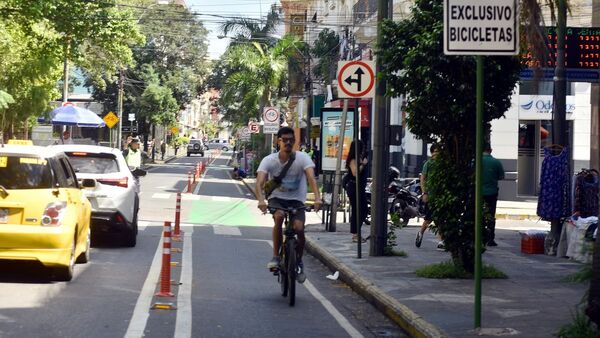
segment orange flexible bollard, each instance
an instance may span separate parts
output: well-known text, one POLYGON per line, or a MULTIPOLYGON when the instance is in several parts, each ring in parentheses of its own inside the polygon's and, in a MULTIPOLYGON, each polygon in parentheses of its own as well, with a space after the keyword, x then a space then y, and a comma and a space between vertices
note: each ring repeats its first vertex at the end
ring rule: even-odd
POLYGON ((171 281, 170 283, 171 275, 171 223, 166 220, 164 226, 163 249, 162 266, 161 270, 160 283, 160 291, 155 295, 158 297, 174 297, 174 294, 170 291, 171 281))
POLYGON ((181 202, 181 193, 177 193, 176 203, 175 222, 174 232, 173 233, 174 237, 178 237, 181 235, 180 226, 180 222, 181 202))
POLYGON ((192 185, 191 175, 191 171, 189 172, 188 173, 188 186, 187 193, 191 193, 192 185))

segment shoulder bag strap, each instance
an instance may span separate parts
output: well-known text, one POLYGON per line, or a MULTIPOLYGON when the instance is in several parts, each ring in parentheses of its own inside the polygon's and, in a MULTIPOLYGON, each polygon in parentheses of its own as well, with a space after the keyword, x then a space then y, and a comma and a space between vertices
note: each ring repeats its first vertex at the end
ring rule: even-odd
POLYGON ((293 163, 295 159, 295 152, 293 152, 290 156, 290 158, 281 171, 274 179, 277 183, 281 183, 281 182, 287 173, 287 172, 293 163))

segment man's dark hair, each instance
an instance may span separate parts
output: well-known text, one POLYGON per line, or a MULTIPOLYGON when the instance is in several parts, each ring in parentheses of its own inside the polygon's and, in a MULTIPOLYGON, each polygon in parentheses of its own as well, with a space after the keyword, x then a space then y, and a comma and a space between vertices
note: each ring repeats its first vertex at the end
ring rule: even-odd
POLYGON ((434 153, 433 152, 441 150, 441 148, 439 144, 435 143, 433 143, 430 147, 430 153, 434 153))
POLYGON ((283 135, 294 134, 294 130, 290 127, 283 127, 279 129, 277 135, 278 138, 281 138, 283 135))

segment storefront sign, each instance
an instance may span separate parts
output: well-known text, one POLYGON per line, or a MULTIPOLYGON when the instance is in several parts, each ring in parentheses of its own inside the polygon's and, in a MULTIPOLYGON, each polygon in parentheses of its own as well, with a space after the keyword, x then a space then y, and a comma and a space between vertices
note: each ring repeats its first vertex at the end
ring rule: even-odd
POLYGON ((321 126, 322 132, 321 145, 322 171, 336 171, 337 152, 340 145, 343 145, 342 152, 342 161, 341 168, 343 172, 345 169, 345 163, 353 137, 353 111, 349 110, 347 113, 345 132, 343 140, 340 140, 340 133, 342 113, 342 108, 330 108, 322 111, 322 121, 321 126))
MULTIPOLYGON (((552 95, 519 95, 519 120, 552 120, 553 118, 552 113, 553 99, 552 95)), ((573 120, 576 111, 575 96, 566 96, 566 112, 568 120, 573 120)))

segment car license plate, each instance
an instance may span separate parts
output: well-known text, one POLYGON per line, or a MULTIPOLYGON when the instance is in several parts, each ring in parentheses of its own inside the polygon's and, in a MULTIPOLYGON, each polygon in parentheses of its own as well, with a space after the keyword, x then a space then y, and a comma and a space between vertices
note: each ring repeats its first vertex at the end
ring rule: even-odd
POLYGON ((8 209, 0 209, 0 223, 8 223, 8 209))

